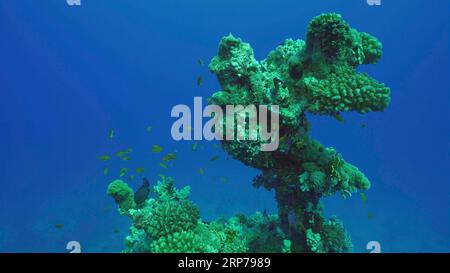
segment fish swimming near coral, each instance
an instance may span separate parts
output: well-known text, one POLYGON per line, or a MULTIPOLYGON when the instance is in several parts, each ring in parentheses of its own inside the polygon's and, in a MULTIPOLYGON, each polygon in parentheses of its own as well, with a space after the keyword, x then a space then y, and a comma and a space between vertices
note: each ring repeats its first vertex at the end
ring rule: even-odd
POLYGON ((192 151, 195 151, 197 149, 198 143, 199 142, 194 142, 192 145, 192 151))
POLYGON ((119 177, 122 177, 126 175, 126 173, 130 170, 127 168, 121 168, 119 172, 119 177))
POLYGON ((339 114, 337 114, 333 116, 337 121, 341 123, 345 123, 345 121, 343 117, 339 114))
POLYGON ((99 156, 98 159, 102 161, 107 161, 111 159, 110 156, 106 155, 101 155, 103 156, 99 156))
POLYGON ((143 204, 148 197, 150 192, 150 184, 147 178, 143 178, 143 183, 139 189, 135 192, 134 196, 134 200, 137 205, 143 204))
POLYGON ((115 155, 118 157, 122 157, 126 156, 132 152, 132 150, 133 149, 129 148, 126 150, 118 151, 115 155))
POLYGON ((361 199, 364 203, 367 202, 367 196, 363 193, 361 191, 360 195, 361 199))
POLYGON ((111 140, 114 136, 114 130, 112 129, 110 129, 108 133, 109 140, 110 138, 111 140))
POLYGON ((228 183, 228 179, 226 177, 222 176, 219 177, 219 178, 222 183, 228 183))
POLYGON ((64 224, 58 223, 59 224, 55 224, 55 227, 59 229, 60 229, 64 228, 64 224))
POLYGON ((155 153, 160 153, 163 149, 163 147, 159 145, 153 145, 152 148, 152 152, 155 153))
POLYGON ((167 162, 171 160, 175 160, 177 159, 176 154, 172 153, 169 153, 163 157, 162 160, 165 162, 167 162))
POLYGON ((145 168, 143 167, 137 167, 135 171, 136 171, 137 174, 142 174, 145 170, 145 168))
POLYGON ((203 82, 203 77, 201 76, 200 75, 197 79, 197 84, 199 87, 202 86, 203 82))

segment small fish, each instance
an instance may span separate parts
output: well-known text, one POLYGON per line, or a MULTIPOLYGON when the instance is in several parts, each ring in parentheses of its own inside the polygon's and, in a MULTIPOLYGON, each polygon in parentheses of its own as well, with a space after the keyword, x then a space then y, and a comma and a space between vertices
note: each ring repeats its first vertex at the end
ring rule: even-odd
POLYGON ((345 121, 343 117, 339 114, 335 114, 337 115, 334 115, 334 118, 341 123, 345 123, 345 121))
POLYGON ((126 149, 128 150, 124 150, 118 151, 115 155, 118 157, 123 157, 131 153, 132 151, 132 149, 130 148, 126 149))
POLYGON ((120 230, 118 229, 114 229, 113 232, 116 233, 120 233, 120 230))
POLYGON ((197 64, 203 66, 204 65, 204 61, 202 59, 198 59, 197 62, 197 64))
POLYGON ((145 201, 148 197, 150 192, 149 181, 148 182, 147 178, 143 178, 143 183, 139 189, 135 192, 134 197, 135 203, 139 205, 145 202, 145 201))
POLYGON ((216 156, 211 157, 210 161, 212 162, 215 161, 220 158, 218 155, 214 155, 216 156))
POLYGON ((121 169, 120 169, 119 173, 119 177, 122 177, 126 175, 126 173, 130 170, 127 168, 123 168, 121 169))
POLYGON ((360 191, 360 196, 362 201, 365 203, 367 202, 367 198, 365 194, 361 192, 360 191))
POLYGON ((197 84, 199 87, 202 86, 203 82, 203 77, 202 76, 198 76, 197 79, 197 84))
POLYGON ((102 161, 107 161, 111 159, 110 156, 106 155, 101 155, 103 156, 99 156, 98 159, 102 161))
POLYGON ((301 222, 300 227, 304 234, 305 232, 305 235, 307 231, 303 223, 302 224, 301 222))
POLYGON ((60 223, 56 224, 55 223, 55 227, 59 229, 60 229, 64 228, 64 224, 60 223))
POLYGON ((112 206, 108 205, 106 206, 102 209, 103 214, 104 213, 108 213, 112 211, 112 206))
POLYGON ((128 181, 133 181, 134 179, 134 175, 130 175, 128 179, 130 180, 128 181))
POLYGON ((164 148, 158 145, 153 145, 152 148, 152 152, 155 153, 160 153, 163 149, 164 148))
POLYGON ((169 153, 163 157, 162 160, 165 162, 167 162, 171 160, 176 160, 177 158, 175 154, 173 153, 169 153))
POLYGON ((202 175, 203 177, 204 173, 204 169, 203 168, 199 168, 199 172, 201 176, 202 175))
POLYGON ((228 179, 226 177, 222 176, 218 178, 220 179, 220 181, 224 183, 227 183, 228 181, 228 179))
POLYGON ((147 126, 146 131, 149 133, 151 133, 153 128, 152 126, 147 126))
POLYGON ((198 143, 199 142, 194 142, 192 145, 192 151, 195 151, 197 149, 198 143))
POLYGON ((163 163, 159 163, 160 166, 165 169, 168 169, 168 166, 167 165, 163 163))
POLYGON ((112 139, 114 136, 114 130, 113 129, 109 129, 108 135, 109 139, 112 139))
POLYGON ((368 220, 373 220, 374 216, 373 213, 369 212, 368 215, 368 220))
POLYGON ((132 158, 128 156, 127 156, 123 156, 122 159, 124 161, 128 161, 132 158))
POLYGON ((108 168, 104 168, 103 173, 106 177, 107 174, 108 176, 109 170, 108 168))
POLYGON ((366 128, 367 126, 367 124, 365 123, 361 123, 360 126, 362 128, 366 128))
POLYGON ((136 173, 141 174, 146 170, 142 167, 137 167, 136 169, 136 173))

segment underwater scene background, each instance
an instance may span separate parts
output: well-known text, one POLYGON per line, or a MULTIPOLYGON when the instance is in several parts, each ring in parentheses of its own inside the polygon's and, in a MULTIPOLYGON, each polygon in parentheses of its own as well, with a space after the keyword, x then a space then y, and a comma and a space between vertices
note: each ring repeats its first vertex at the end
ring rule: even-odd
POLYGON ((341 122, 328 116, 307 115, 312 127, 312 136, 326 146, 333 147, 367 176, 373 184, 363 197, 357 194, 345 199, 338 195, 324 199, 326 217, 336 215, 341 219, 353 242, 355 252, 367 252, 366 243, 378 240, 383 252, 450 252, 450 121, 450 43, 450 2, 445 0, 427 1, 382 1, 380 6, 371 6, 362 0, 342 1, 234 0, 222 1, 190 0, 81 1, 81 6, 70 6, 63 0, 38 1, 37 0, 0 1, 0 61, 0 150, 2 154, 0 165, 0 252, 67 252, 66 245, 68 241, 79 241, 83 252, 122 252, 131 221, 118 213, 114 202, 106 193, 107 185, 129 169, 122 177, 136 191, 145 176, 153 188, 160 174, 173 177, 177 188, 191 186, 191 200, 199 207, 203 221, 210 221, 221 216, 230 217, 238 213, 249 215, 257 211, 275 214, 277 210, 273 192, 252 187, 252 178, 260 172, 231 158, 213 142, 173 141, 170 132, 174 119, 169 116, 172 106, 179 104, 193 105, 194 96, 208 97, 221 88, 215 76, 208 71, 207 63, 216 55, 220 38, 230 33, 252 44, 257 59, 261 59, 287 38, 305 39, 308 23, 320 13, 337 12, 353 27, 376 36, 383 43, 383 55, 377 64, 358 68, 391 87, 391 102, 385 111, 365 114, 343 113, 341 122), (176 154, 176 158, 161 166, 161 157, 169 153, 176 154), (113 155, 131 148, 132 152, 124 159, 113 155))

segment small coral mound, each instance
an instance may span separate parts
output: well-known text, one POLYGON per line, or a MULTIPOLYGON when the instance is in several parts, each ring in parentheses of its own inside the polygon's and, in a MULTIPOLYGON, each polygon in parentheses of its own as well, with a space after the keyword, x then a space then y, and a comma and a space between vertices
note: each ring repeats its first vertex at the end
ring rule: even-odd
POLYGON ((113 194, 125 192, 129 193, 127 184, 118 180, 111 183, 108 188, 108 192, 116 201, 119 207, 119 212, 130 217, 133 223, 130 229, 130 233, 125 240, 126 248, 123 252, 132 253, 148 252, 163 253, 231 253, 254 252, 282 252, 283 244, 286 237, 278 226, 278 217, 274 215, 265 215, 257 213, 249 217, 238 215, 229 219, 218 219, 208 224, 201 220, 198 208, 189 199, 189 186, 179 190, 174 187, 172 178, 163 176, 154 188, 155 198, 149 198, 142 207, 126 206, 123 196, 131 197, 127 194, 113 194))

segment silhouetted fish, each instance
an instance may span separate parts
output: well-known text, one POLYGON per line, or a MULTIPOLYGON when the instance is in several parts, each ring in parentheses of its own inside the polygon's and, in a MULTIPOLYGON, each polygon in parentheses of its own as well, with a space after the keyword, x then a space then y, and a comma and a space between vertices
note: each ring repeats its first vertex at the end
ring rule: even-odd
POLYGON ((145 178, 143 178, 143 183, 141 187, 135 192, 134 199, 136 204, 139 205, 145 202, 145 201, 148 197, 150 192, 149 181, 145 178))

